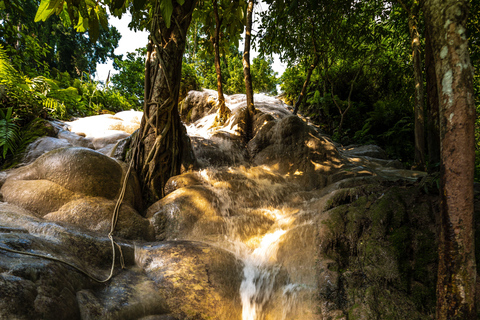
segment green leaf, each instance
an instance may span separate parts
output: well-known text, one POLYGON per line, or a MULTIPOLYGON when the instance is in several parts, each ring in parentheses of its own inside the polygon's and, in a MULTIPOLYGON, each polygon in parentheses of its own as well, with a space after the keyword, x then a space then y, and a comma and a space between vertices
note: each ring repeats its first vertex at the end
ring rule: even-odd
POLYGON ((125 1, 123 0, 114 0, 113 3, 113 9, 116 10, 114 9, 118 9, 122 8, 122 5, 123 7, 125 1))
POLYGON ((99 36, 99 22, 96 11, 92 8, 90 12, 90 16, 88 20, 90 22, 88 23, 89 29, 89 36, 92 43, 96 42, 99 36))
POLYGON ((55 8, 53 5, 58 1, 56 0, 42 0, 36 13, 34 20, 34 22, 45 21, 55 12, 55 8))
POLYGON ((160 4, 160 8, 163 19, 164 18, 167 29, 168 28, 170 27, 171 17, 173 10, 173 5, 171 0, 162 0, 160 4))
POLYGON ((105 30, 109 29, 108 28, 108 20, 106 12, 104 8, 100 8, 100 9, 97 13, 100 23, 105 30))
POLYGON ((135 10, 141 10, 143 9, 145 5, 147 0, 133 0, 133 6, 135 10))
POLYGON ((66 10, 62 10, 59 16, 62 22, 65 26, 70 26, 72 23, 68 10, 67 5, 68 4, 64 3, 64 9, 66 10))
POLYGON ((79 19, 78 23, 75 27, 76 31, 79 32, 85 32, 87 30, 86 26, 88 26, 88 18, 86 19, 84 19, 82 15, 79 15, 79 19))
POLYGON ((178 3, 181 5, 183 5, 185 1, 186 0, 177 0, 177 4, 178 3))

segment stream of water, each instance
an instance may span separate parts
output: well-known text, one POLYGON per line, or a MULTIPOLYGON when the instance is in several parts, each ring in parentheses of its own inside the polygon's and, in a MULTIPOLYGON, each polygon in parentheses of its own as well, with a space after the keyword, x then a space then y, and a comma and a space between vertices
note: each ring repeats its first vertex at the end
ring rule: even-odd
MULTIPOLYGON (((285 320, 288 310, 295 305, 295 293, 297 285, 286 280, 277 282, 282 267, 277 263, 277 252, 285 234, 296 226, 295 221, 299 210, 293 210, 284 202, 285 196, 293 191, 295 187, 291 185, 281 176, 274 173, 267 166, 255 167, 250 167, 240 164, 234 167, 212 168, 205 169, 200 172, 203 179, 211 185, 211 189, 221 201, 221 211, 226 227, 223 240, 215 244, 234 253, 244 263, 243 278, 240 289, 243 320, 263 320, 265 308, 276 292, 282 292, 282 306, 276 305, 275 308, 283 308, 282 316, 285 320)), ((187 127, 188 135, 211 139, 213 134, 218 132, 211 128, 216 114, 211 114, 201 119, 194 124, 187 127)), ((255 101, 260 107, 265 106, 263 112, 269 113, 275 117, 281 117, 287 113, 285 106, 278 100, 267 96, 255 95, 255 101)), ((229 107, 233 112, 245 103, 241 100, 236 100, 234 95, 229 100, 229 107)), ((227 124, 221 131, 235 134, 236 128, 227 124)), ((229 150, 228 141, 221 147, 229 150)))

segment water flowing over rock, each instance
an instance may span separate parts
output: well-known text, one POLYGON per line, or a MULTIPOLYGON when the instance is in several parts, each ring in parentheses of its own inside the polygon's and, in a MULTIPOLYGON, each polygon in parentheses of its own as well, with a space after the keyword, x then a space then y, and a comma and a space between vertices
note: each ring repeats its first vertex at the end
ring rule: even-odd
POLYGON ((206 90, 201 92, 192 91, 182 103, 180 111, 197 161, 195 169, 171 178, 165 186, 165 198, 143 209, 139 185, 134 171, 129 178, 124 202, 120 209, 117 228, 114 233, 116 266, 112 279, 105 283, 97 283, 73 265, 99 280, 108 276, 112 259, 112 246, 107 236, 112 215, 128 165, 122 162, 132 134, 140 124, 141 113, 131 112, 91 117, 68 123, 55 122, 57 134, 51 147, 40 147, 42 140, 32 145, 26 165, 1 174, 0 231, 0 319, 194 319, 243 320, 376 319, 385 316, 400 319, 425 319, 432 312, 425 303, 430 297, 435 265, 434 248, 434 203, 427 191, 435 188, 423 173, 403 169, 398 161, 389 160, 381 149, 375 146, 339 146, 301 118, 294 115, 279 99, 255 94, 256 111, 252 120, 251 139, 247 139, 245 95, 226 96, 226 101, 233 114, 224 124, 215 123, 215 91, 206 90), (16 251, 58 258, 70 264, 20 253, 16 251), (119 268, 122 256, 125 269, 119 268), (411 299, 405 292, 415 293, 411 299))

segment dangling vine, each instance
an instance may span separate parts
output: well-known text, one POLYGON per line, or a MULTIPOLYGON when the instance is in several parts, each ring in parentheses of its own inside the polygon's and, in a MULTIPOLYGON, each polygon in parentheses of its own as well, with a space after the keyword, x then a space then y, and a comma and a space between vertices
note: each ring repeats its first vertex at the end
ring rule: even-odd
POLYGON ((161 14, 160 1, 156 0, 152 22, 145 69, 145 76, 144 114, 136 143, 135 160, 135 166, 143 187, 143 194, 147 203, 152 203, 164 196, 164 185, 170 177, 180 173, 181 157, 181 124, 177 109, 181 75, 181 65, 186 39, 186 32, 190 23, 192 12, 196 1, 187 1, 181 6, 176 3, 172 15, 172 24, 168 26, 161 14))

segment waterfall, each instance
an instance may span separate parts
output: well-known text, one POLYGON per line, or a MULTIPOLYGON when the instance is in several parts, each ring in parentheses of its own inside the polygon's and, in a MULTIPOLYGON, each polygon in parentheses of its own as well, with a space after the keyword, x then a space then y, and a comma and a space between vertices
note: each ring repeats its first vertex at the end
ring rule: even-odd
MULTIPOLYGON (((211 159, 201 151, 197 155, 206 166, 198 172, 204 185, 216 195, 220 206, 219 210, 224 223, 220 232, 224 236, 213 239, 196 238, 234 253, 244 266, 240 292, 243 320, 262 320, 273 308, 276 319, 287 319, 289 310, 294 309, 297 302, 297 294, 305 285, 292 282, 282 263, 277 261, 277 253, 289 232, 299 227, 311 222, 299 203, 293 204, 289 202, 289 196, 302 190, 296 184, 273 168, 265 165, 253 166, 244 157, 242 148, 235 144, 235 136, 238 136, 235 116, 241 108, 245 107, 245 95, 234 95, 227 98, 227 104, 233 115, 223 127, 214 127, 216 113, 212 112, 188 126, 186 131, 193 141, 200 141, 200 148, 213 145, 221 151, 221 155, 227 154, 235 165, 219 166, 211 165, 211 159)), ((280 119, 291 114, 280 100, 263 95, 255 95, 256 109, 274 119, 280 119)), ((296 241, 295 236, 288 241, 296 241)))

